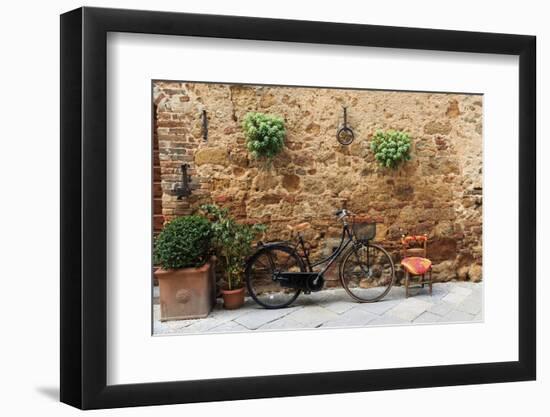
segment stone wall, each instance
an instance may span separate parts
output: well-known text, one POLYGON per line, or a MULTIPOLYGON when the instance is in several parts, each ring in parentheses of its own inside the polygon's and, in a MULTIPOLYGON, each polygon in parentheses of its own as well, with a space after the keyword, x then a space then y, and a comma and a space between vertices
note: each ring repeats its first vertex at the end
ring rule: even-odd
POLYGON ((341 206, 379 221, 376 239, 394 253, 397 262, 401 230, 430 235, 428 255, 435 263, 434 278, 441 281, 455 279, 481 280, 482 244, 482 96, 478 95, 260 86, 173 82, 155 82, 153 88, 162 184, 162 213, 166 222, 175 216, 189 214, 203 203, 212 202, 228 208, 240 221, 259 222, 269 225, 266 239, 284 239, 289 237, 286 225, 306 221, 313 225, 304 235, 312 241, 314 255, 329 253, 338 241, 340 227, 332 213, 341 206), (249 157, 241 127, 242 118, 251 110, 280 115, 285 119, 287 134, 284 151, 274 159, 271 166, 249 157), (396 170, 380 168, 369 148, 369 141, 376 129, 391 129, 409 131, 412 141, 412 159, 396 170), (193 194, 179 201, 171 193, 172 186, 180 180, 180 164, 190 163, 193 194), (348 121, 355 133, 355 141, 349 146, 342 146, 336 140, 336 132, 343 122, 342 106, 348 107, 348 121), (203 140, 201 113, 204 108, 208 116, 208 141, 203 140))

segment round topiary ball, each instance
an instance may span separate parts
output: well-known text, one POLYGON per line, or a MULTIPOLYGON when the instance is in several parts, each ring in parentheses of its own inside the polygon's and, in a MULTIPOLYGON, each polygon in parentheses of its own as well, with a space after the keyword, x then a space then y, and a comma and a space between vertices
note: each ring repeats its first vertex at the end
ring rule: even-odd
POLYGON ((164 269, 176 269, 192 267, 198 267, 204 265, 208 259, 210 252, 210 243, 212 235, 211 223, 205 217, 194 215, 191 216, 179 217, 168 223, 156 238, 154 245, 154 260, 155 264, 159 265, 164 269))

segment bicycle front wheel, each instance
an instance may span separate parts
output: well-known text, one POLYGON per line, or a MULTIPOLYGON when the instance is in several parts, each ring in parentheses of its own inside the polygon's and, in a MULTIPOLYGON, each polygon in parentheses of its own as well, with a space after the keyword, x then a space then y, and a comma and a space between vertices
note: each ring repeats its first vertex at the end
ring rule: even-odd
POLYGON ((374 302, 383 298, 390 290, 393 284, 395 277, 395 271, 393 262, 389 254, 382 247, 372 244, 359 244, 353 246, 344 256, 340 271, 340 277, 343 287, 351 297, 360 302, 374 302))
POLYGON ((280 283, 276 280, 277 273, 284 272, 303 272, 306 270, 303 262, 293 248, 283 245, 275 245, 262 248, 251 257, 248 263, 245 271, 247 287, 249 294, 257 303, 266 308, 271 309, 283 308, 291 304, 300 295, 300 289, 282 287, 280 283))

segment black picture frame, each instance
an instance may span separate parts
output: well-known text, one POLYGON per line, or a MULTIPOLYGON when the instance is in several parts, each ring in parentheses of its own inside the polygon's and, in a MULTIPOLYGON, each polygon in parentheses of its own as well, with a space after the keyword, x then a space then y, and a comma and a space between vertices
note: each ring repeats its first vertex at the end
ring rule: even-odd
POLYGON ((536 38, 532 36, 273 19, 95 8, 84 7, 61 15, 61 200, 61 401, 79 408, 87 409, 291 396, 533 380, 536 376, 536 111, 536 38), (519 290, 519 361, 506 362, 300 374, 262 376, 109 386, 106 382, 107 368, 106 253, 107 235, 107 187, 106 38, 108 32, 120 32, 276 41, 516 55, 519 59, 519 290))

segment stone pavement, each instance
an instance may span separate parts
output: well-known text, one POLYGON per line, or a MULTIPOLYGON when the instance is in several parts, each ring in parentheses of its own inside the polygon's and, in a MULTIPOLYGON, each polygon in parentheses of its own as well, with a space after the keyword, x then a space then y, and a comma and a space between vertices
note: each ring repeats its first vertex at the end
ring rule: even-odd
POLYGON ((395 286, 385 298, 379 302, 362 304, 354 302, 342 288, 326 290, 308 295, 301 294, 292 306, 283 309, 271 310, 263 309, 251 299, 247 299, 244 306, 237 310, 224 310, 220 299, 208 317, 203 319, 159 322, 160 310, 155 298, 153 331, 154 335, 174 334, 218 333, 321 328, 358 327, 421 324, 476 322, 482 321, 483 283, 461 282, 434 283, 432 297, 428 293, 428 288, 411 290, 412 296, 406 299, 404 293, 404 288, 395 286))

